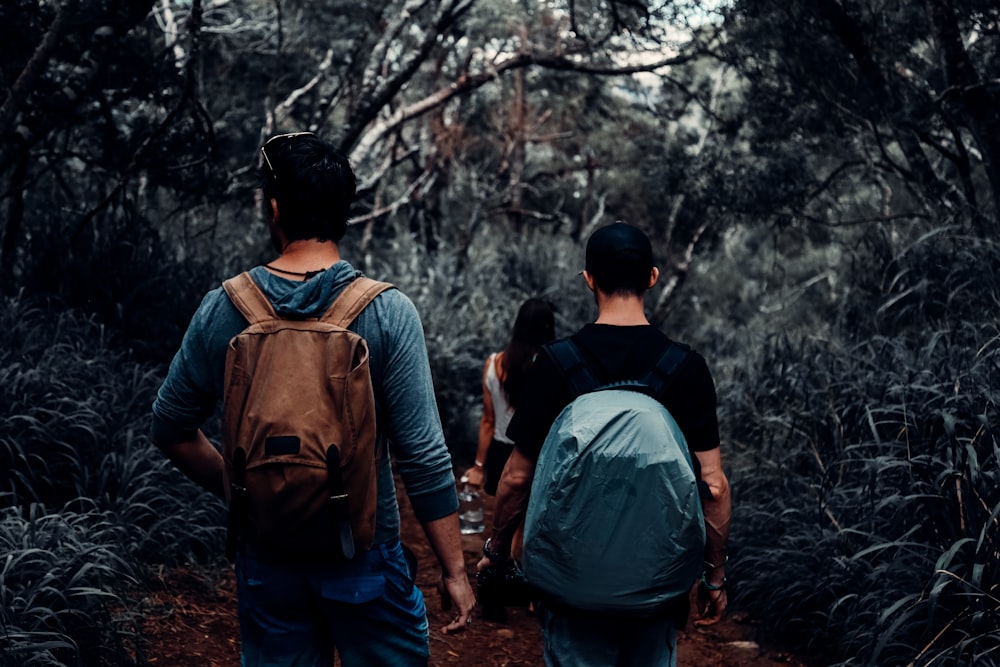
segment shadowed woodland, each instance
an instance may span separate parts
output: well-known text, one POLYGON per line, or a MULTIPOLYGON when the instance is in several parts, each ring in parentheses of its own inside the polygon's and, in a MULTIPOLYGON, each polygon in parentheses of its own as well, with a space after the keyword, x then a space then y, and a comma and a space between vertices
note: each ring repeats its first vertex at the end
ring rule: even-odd
POLYGON ((705 355, 717 379, 725 463, 734 491, 729 570, 733 607, 757 618, 762 634, 838 665, 1000 665, 1000 445, 997 440, 1000 352, 1000 11, 995 0, 681 0, 329 0, 9 0, 0 5, 0 521, 0 665, 146 665, 132 595, 165 567, 221 564, 224 507, 172 469, 147 439, 149 407, 188 320, 205 292, 230 275, 272 257, 255 200, 258 147, 272 133, 313 129, 349 153, 361 183, 343 255, 359 269, 402 287, 422 315, 445 431, 458 468, 472 460, 480 408, 482 360, 505 341, 517 303, 537 294, 558 304, 558 334, 568 334, 595 314, 580 278, 583 239, 596 227, 621 218, 643 227, 654 241, 662 278, 647 299, 651 321, 705 355))

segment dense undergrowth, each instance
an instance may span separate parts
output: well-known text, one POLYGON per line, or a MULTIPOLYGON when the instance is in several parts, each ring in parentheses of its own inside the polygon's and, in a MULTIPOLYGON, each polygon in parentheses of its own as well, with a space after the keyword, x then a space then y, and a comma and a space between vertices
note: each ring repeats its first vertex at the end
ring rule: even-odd
POLYGON ((0 301, 0 448, 0 559, 0 665, 99 665, 130 664, 136 649, 136 632, 127 600, 119 596, 127 585, 141 585, 151 564, 213 558, 221 548, 221 504, 189 483, 154 449, 146 436, 149 408, 158 383, 156 369, 134 362, 91 317, 28 298, 14 297, 0 301))
MULTIPOLYGON (((1000 266, 997 246, 944 236, 925 239, 881 270, 857 277, 829 314, 813 316, 827 326, 790 327, 766 317, 699 341, 695 321, 671 325, 671 335, 694 340, 717 368, 726 462, 735 493, 730 573, 734 603, 759 618, 763 628, 838 665, 999 665, 1000 460, 996 437, 1000 340, 998 284, 989 267, 1000 266)), ((173 469, 147 439, 149 408, 165 367, 159 362, 139 362, 127 350, 135 347, 88 315, 48 302, 17 295, 0 301, 0 471, 0 665, 131 665, 141 661, 128 587, 142 586, 156 564, 216 561, 221 553, 223 507, 173 469)), ((467 257, 476 271, 461 271, 449 260, 432 261, 407 246, 355 262, 369 274, 394 281, 412 297, 422 315, 445 428, 457 465, 471 456, 479 411, 481 366, 486 354, 504 343, 517 303, 536 294, 558 302, 558 333, 566 334, 593 315, 591 299, 578 281, 579 247, 534 244, 528 238, 509 255, 498 249, 476 249, 467 257)))
POLYGON ((996 431, 1000 421, 1000 333, 998 283, 991 271, 1000 258, 996 245, 963 239, 927 238, 893 268, 883 294, 859 295, 841 324, 809 336, 774 335, 755 351, 749 351, 723 397, 727 426, 733 435, 736 488, 732 563, 736 601, 760 617, 768 630, 813 650, 833 663, 856 665, 1000 665, 1000 450, 996 431))

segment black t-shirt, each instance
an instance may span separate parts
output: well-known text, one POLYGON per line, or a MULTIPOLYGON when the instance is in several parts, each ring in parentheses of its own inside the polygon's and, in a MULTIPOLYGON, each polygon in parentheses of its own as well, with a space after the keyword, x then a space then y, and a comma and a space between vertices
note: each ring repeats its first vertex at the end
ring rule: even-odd
MULTIPOLYGON (((585 326, 572 337, 600 383, 627 380, 641 380, 657 362, 670 344, 670 339, 652 325, 618 326, 591 323, 585 326)), ((660 400, 677 422, 692 452, 707 451, 719 446, 716 393, 714 383, 704 358, 692 350, 677 372, 660 400)), ((547 353, 540 352, 526 377, 525 386, 506 434, 523 454, 535 461, 551 426, 562 410, 573 398, 568 385, 547 353)))

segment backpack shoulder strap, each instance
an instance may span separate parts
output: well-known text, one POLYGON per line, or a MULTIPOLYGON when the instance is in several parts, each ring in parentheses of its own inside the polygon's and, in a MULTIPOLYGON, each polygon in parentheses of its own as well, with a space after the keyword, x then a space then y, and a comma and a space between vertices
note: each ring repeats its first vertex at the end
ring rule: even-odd
POLYGON ((327 311, 320 319, 325 322, 344 328, 354 321, 361 312, 380 293, 395 286, 389 283, 377 281, 366 277, 358 277, 345 288, 327 311))
POLYGON ((646 376, 643 381, 650 389, 653 397, 662 397, 665 391, 682 365, 687 359, 691 348, 684 344, 671 341, 666 350, 646 376))
POLYGON ((248 272, 244 272, 223 282, 223 287, 233 304, 252 325, 264 321, 278 319, 277 313, 270 302, 257 285, 248 272))
POLYGON ((594 390, 599 386, 599 382, 583 358, 577 345, 570 339, 566 338, 550 343, 543 348, 567 382, 573 395, 578 396, 594 390))

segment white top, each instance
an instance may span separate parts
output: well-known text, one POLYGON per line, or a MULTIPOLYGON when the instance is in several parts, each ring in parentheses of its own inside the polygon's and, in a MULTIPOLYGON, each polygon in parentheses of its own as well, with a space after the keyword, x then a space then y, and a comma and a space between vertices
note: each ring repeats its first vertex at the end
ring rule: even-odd
POLYGON ((496 353, 489 356, 486 378, 486 385, 494 407, 495 423, 493 439, 508 444, 514 444, 505 434, 514 412, 513 408, 509 403, 498 376, 496 368, 496 353))

